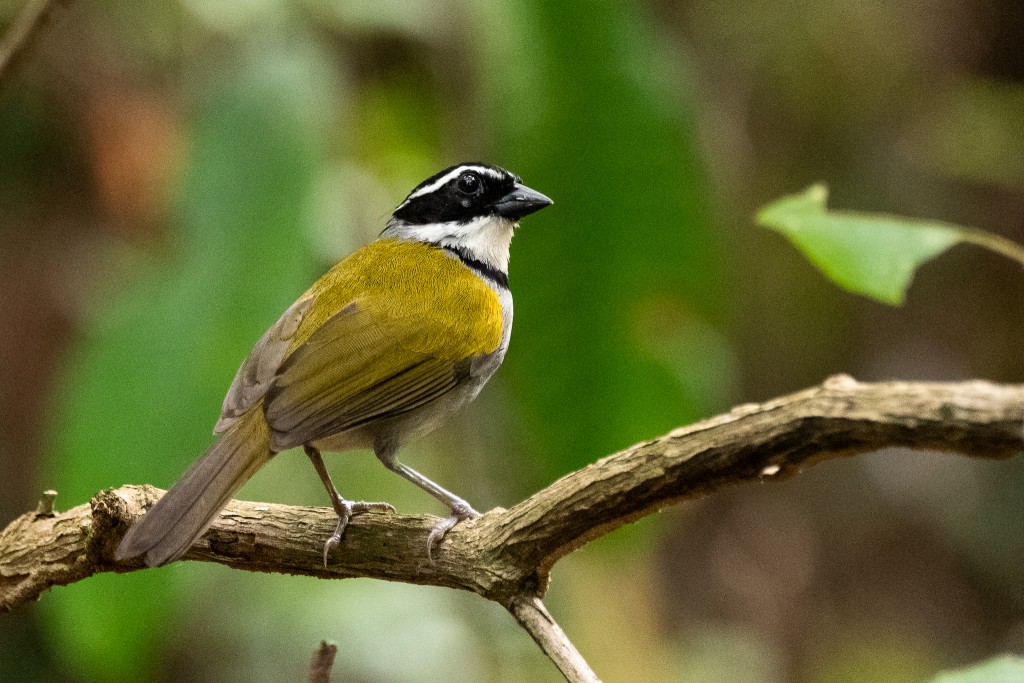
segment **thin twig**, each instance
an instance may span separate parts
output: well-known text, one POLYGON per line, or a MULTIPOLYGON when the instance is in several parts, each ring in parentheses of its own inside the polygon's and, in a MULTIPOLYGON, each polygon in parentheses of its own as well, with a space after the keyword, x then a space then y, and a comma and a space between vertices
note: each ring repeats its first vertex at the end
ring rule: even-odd
POLYGON ((534 595, 522 595, 514 597, 507 608, 517 621, 530 635, 557 667, 569 683, 601 683, 599 679, 566 635, 550 615, 540 598, 534 595))
POLYGON ((330 683, 331 674, 337 650, 337 646, 335 644, 322 641, 319 647, 314 651, 309 678, 309 683, 330 683))
POLYGON ((5 82, 13 71, 12 67, 25 52, 33 40, 37 36, 55 4, 57 0, 28 0, 18 15, 12 23, 0 43, 0 90, 4 86, 5 82))
POLYGON ((965 227, 961 229, 961 238, 965 241, 991 250, 1015 261, 1020 265, 1024 265, 1024 246, 1004 237, 978 229, 965 227))

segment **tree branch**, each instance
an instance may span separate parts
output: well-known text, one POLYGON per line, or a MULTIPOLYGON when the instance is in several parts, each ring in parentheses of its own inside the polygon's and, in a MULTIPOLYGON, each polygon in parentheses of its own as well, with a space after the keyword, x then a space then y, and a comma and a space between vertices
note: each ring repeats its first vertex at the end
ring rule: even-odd
MULTIPOLYGON (((540 603, 554 563, 589 541, 666 506, 705 495, 725 484, 754 480, 776 481, 825 459, 858 454, 892 446, 956 452, 975 457, 1006 458, 1021 450, 1024 419, 1024 385, 1001 385, 980 381, 957 383, 859 383, 846 376, 835 376, 819 386, 761 404, 750 404, 615 453, 566 476, 508 510, 494 509, 479 519, 460 524, 446 536, 431 565, 424 551, 424 541, 436 518, 370 512, 354 517, 328 568, 322 565, 322 540, 331 534, 337 521, 331 509, 232 501, 207 533, 184 557, 255 571, 310 575, 328 578, 367 577, 468 590, 506 606, 572 681, 597 680, 589 670, 572 671, 582 660, 540 603)), ((129 486, 99 492, 90 502, 57 515, 43 510, 23 515, 0 533, 0 612, 37 597, 50 586, 65 585, 102 571, 125 572, 144 568, 140 561, 116 563, 113 552, 129 525, 159 498, 162 492, 150 486, 129 486)))

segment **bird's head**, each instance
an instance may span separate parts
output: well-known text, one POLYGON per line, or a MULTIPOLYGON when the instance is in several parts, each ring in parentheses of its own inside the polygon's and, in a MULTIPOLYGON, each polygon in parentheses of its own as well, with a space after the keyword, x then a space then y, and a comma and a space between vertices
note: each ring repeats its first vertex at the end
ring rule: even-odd
POLYGON ((455 250, 502 272, 507 272, 510 243, 514 229, 523 217, 553 203, 548 197, 522 184, 519 177, 500 167, 474 162, 460 164, 446 169, 418 184, 395 210, 382 235, 416 240, 455 250))

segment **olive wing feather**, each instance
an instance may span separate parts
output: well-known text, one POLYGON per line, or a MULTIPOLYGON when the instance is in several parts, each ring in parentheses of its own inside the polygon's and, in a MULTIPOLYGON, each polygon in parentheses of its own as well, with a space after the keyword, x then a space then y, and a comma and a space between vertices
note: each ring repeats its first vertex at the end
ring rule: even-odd
POLYGON ((306 313, 316 298, 310 296, 301 298, 290 306, 270 328, 262 335, 238 370, 224 399, 220 417, 214 429, 215 435, 223 432, 262 398, 271 385, 292 344, 295 335, 306 313))
POLYGON ((282 450, 321 439, 370 422, 397 416, 426 404, 453 389, 467 375, 469 364, 468 360, 439 357, 416 350, 433 321, 408 317, 399 320, 381 315, 363 302, 350 304, 329 319, 284 360, 265 396, 264 411, 273 432, 272 443, 275 450, 282 450))

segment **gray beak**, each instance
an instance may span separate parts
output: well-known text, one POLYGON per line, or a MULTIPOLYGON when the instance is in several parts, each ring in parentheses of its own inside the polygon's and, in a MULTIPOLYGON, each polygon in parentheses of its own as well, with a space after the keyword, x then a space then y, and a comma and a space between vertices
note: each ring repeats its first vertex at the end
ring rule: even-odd
POLYGON ((517 220, 552 204, 552 200, 546 196, 520 183, 516 183, 511 191, 493 204, 496 214, 513 220, 517 220))

